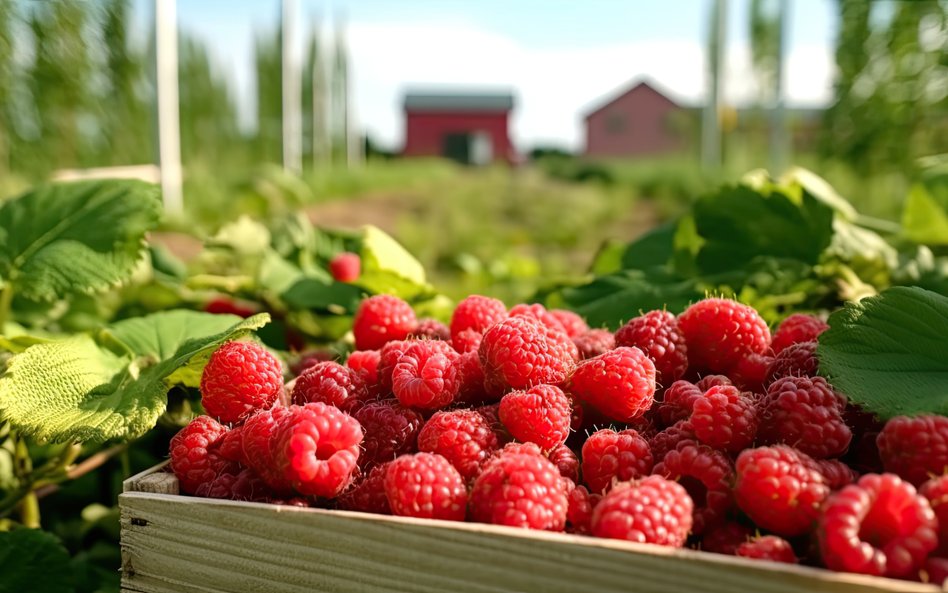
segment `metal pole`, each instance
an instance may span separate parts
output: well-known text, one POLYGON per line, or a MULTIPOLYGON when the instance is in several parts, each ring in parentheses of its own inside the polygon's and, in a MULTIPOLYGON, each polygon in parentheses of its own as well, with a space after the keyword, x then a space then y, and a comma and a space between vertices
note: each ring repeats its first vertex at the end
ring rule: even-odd
POLYGON ((180 214, 183 210, 182 183, 182 173, 180 149, 177 37, 176 0, 154 0, 155 53, 156 57, 155 71, 156 75, 158 135, 159 144, 158 157, 163 198, 166 211, 172 214, 180 214))
POLYGON ((775 175, 780 174, 787 166, 787 155, 789 147, 785 117, 785 104, 783 91, 784 56, 785 56, 788 20, 788 0, 778 0, 777 25, 777 47, 774 74, 774 102, 771 112, 771 128, 770 132, 771 150, 771 172, 775 175))
POLYGON ((301 70, 296 61, 296 24, 298 9, 298 0, 282 0, 282 130, 283 164, 285 170, 299 174, 302 167, 301 70))
POLYGON ((725 37, 727 0, 714 0, 712 7, 708 48, 709 72, 709 81, 706 106, 703 114, 702 137, 702 162, 706 168, 718 170, 721 166, 721 133, 719 117, 719 111, 721 96, 721 74, 725 44, 725 37))

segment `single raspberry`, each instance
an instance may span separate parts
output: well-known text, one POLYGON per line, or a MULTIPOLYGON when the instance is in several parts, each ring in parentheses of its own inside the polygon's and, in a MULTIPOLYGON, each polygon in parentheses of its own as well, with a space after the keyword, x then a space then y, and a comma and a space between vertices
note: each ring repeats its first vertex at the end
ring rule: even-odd
POLYGON ((460 331, 457 335, 452 337, 451 342, 453 348, 458 352, 463 354, 468 353, 477 353, 481 342, 483 338, 483 334, 472 329, 460 331))
POLYGON ((760 527, 786 537, 801 535, 809 531, 818 517, 820 509, 830 490, 815 461, 803 453, 784 445, 744 450, 738 457, 736 465, 736 481, 734 493, 738 506, 760 527))
POLYGON ((228 429, 209 416, 197 416, 173 437, 170 444, 171 469, 179 480, 180 489, 185 493, 194 494, 201 485, 213 481, 219 474, 224 473, 230 463, 218 454, 216 450, 228 429))
POLYGON ((815 461, 819 469, 826 481, 829 488, 834 491, 854 482, 858 477, 858 473, 841 461, 836 459, 820 459, 815 461))
POLYGON ((693 427, 689 421, 682 420, 662 430, 649 439, 649 445, 654 460, 661 461, 669 451, 676 449, 680 443, 685 442, 698 443, 697 437, 695 436, 693 427))
POLYGON ((797 343, 815 341, 822 332, 829 328, 827 324, 815 316, 804 314, 792 314, 783 320, 774 333, 771 348, 774 355, 778 355, 786 348, 797 343))
POLYGON ((377 367, 377 372, 378 380, 384 391, 391 392, 393 383, 392 379, 395 367, 400 361, 402 357, 415 340, 400 340, 386 343, 379 351, 379 361, 377 367))
POLYGON ((415 338, 437 340, 450 341, 451 337, 450 330, 446 325, 437 320, 429 318, 420 320, 410 335, 415 338))
POLYGON ((354 317, 352 330, 354 335, 356 350, 378 350, 391 341, 404 340, 416 326, 417 320, 414 312, 409 304, 395 296, 389 295, 376 295, 363 300, 354 317))
POLYGON ((686 339, 689 361, 695 369, 726 374, 742 359, 752 353, 764 354, 770 345, 770 333, 767 324, 753 308, 729 299, 717 298, 708 298, 693 304, 678 317, 678 327, 686 339))
POLYGON ((418 447, 419 451, 439 454, 452 463, 465 480, 470 480, 475 477, 499 445, 497 438, 484 416, 472 410, 454 410, 435 413, 423 426, 418 436, 418 447))
POLYGON ((561 323, 567 334, 571 338, 575 338, 591 330, 585 320, 579 315, 572 311, 560 309, 553 309, 548 312, 561 323))
POLYGON ((459 379, 455 363, 459 355, 445 341, 420 340, 411 342, 392 372, 392 388, 395 395, 403 405, 420 409, 430 410, 442 408, 453 402, 459 390, 459 379))
POLYGON ((499 416, 501 421, 513 437, 521 441, 532 442, 547 450, 565 442, 569 434, 572 408, 569 398, 558 387, 550 385, 537 385, 525 391, 513 391, 503 396, 500 403, 499 416))
POLYGON ((760 404, 760 419, 759 434, 765 444, 785 443, 814 458, 838 457, 846 451, 852 438, 852 433, 842 418, 841 396, 835 392, 822 377, 785 377, 771 384, 760 404))
POLYGON ((658 408, 658 414, 663 424, 670 426, 679 421, 688 419, 692 412, 692 407, 695 400, 702 397, 707 388, 703 389, 688 381, 680 380, 675 382, 664 391, 663 399, 658 408))
POLYGON ((652 405, 656 388, 655 377, 655 368, 651 360, 638 348, 619 347, 611 351, 578 364, 569 378, 568 391, 580 400, 591 405, 611 419, 621 422, 630 422, 642 416, 652 405))
POLYGON ((906 577, 919 570, 927 557, 937 546, 938 523, 934 512, 925 497, 918 494, 912 485, 893 474, 866 474, 856 482, 829 496, 825 504, 818 528, 819 541, 824 563, 829 569, 880 576, 906 577))
POLYGON ((346 366, 358 374, 363 382, 370 390, 379 383, 378 367, 381 359, 381 352, 377 350, 365 350, 351 352, 346 361, 346 366))
POLYGON ((592 494, 583 486, 576 486, 570 492, 568 496, 567 522, 570 532, 580 534, 587 534, 589 531, 593 512, 602 495, 592 494))
POLYGON ((820 363, 816 357, 817 341, 796 343, 784 349, 774 359, 768 372, 768 384, 785 377, 816 377, 820 363))
POLYGON ((569 480, 562 477, 554 464, 539 454, 506 450, 490 461, 474 481, 470 498, 471 517, 473 521, 502 525, 554 531, 564 531, 568 507, 568 494, 572 486, 569 480))
POLYGON ((510 318, 492 327, 485 332, 478 351, 488 390, 497 393, 502 393, 512 389, 524 389, 541 384, 558 384, 564 381, 572 367, 576 351, 575 346, 563 332, 549 329, 528 316, 510 318))
POLYGON ((939 542, 939 551, 943 553, 948 552, 948 475, 937 476, 923 483, 918 492, 928 500, 938 520, 939 530, 938 536, 939 542))
POLYGON ((700 378, 694 385, 703 393, 714 387, 733 385, 733 384, 729 377, 722 375, 715 375, 706 375, 700 378))
POLYGON ((352 416, 359 422, 365 433, 362 443, 362 450, 359 460, 360 467, 365 470, 375 465, 390 461, 403 454, 414 452, 416 447, 418 435, 424 422, 423 418, 418 412, 402 406, 395 400, 387 400, 368 404, 353 412, 352 416))
POLYGON ((349 368, 332 361, 319 363, 307 369, 296 379, 292 392, 292 403, 300 406, 309 403, 321 402, 341 408, 345 408, 348 400, 363 398, 366 387, 360 375, 349 368))
POLYGON ((474 351, 461 354, 455 362, 458 376, 458 391, 454 403, 459 406, 472 406, 481 404, 491 399, 487 393, 484 383, 485 379, 478 352, 474 351))
POLYGON ((573 338, 572 339, 579 352, 579 359, 582 360, 593 358, 610 350, 614 349, 616 345, 614 335, 607 330, 601 329, 592 329, 573 338))
POLYGON ((731 485, 734 475, 732 464, 726 455, 709 447, 686 442, 666 454, 662 460, 655 465, 652 473, 677 482, 687 491, 694 504, 693 532, 700 536, 705 530, 722 522, 732 505, 731 485))
POLYGON ((481 335, 489 328, 507 318, 507 308, 500 300, 480 295, 470 295, 458 303, 452 315, 450 323, 450 331, 453 340, 462 332, 469 330, 481 335))
POLYGON ((356 511, 386 515, 390 515, 391 511, 385 489, 385 477, 390 463, 386 462, 375 466, 366 474, 336 499, 336 508, 342 510, 356 511))
POLYGON ((564 444, 560 444, 555 447, 546 454, 549 460, 554 463, 562 476, 569 479, 575 483, 579 482, 580 461, 574 452, 564 444))
POLYGON ((594 536, 676 547, 683 547, 692 528, 693 503, 681 484, 653 475, 638 481, 619 484, 601 499, 594 509, 591 525, 591 532, 594 536))
POLYGON ((475 411, 482 416, 491 428, 498 440, 499 445, 505 445, 513 440, 512 436, 508 432, 500 420, 499 415, 499 404, 494 404, 486 405, 475 408, 475 411))
POLYGON ((755 403, 748 395, 741 393, 735 386, 717 386, 710 389, 701 396, 693 401, 690 421, 695 435, 700 442, 710 447, 735 455, 752 444, 756 436, 758 427, 757 410, 755 403))
POLYGON ((225 343, 212 354, 203 371, 200 387, 203 407, 207 413, 225 424, 239 423, 258 410, 267 409, 273 406, 284 389, 281 363, 263 347, 253 342, 235 342, 225 343))
POLYGON ((911 418, 903 416, 894 417, 887 422, 877 438, 878 449, 885 470, 898 475, 914 485, 920 485, 934 475, 941 475, 948 471, 948 417, 926 414, 911 418))
POLYGON ((290 495, 292 491, 291 487, 284 474, 277 466, 277 453, 274 447, 275 443, 273 436, 282 420, 292 413, 287 407, 276 406, 271 409, 258 412, 246 420, 241 429, 242 462, 255 471, 271 489, 280 495, 290 495))
POLYGON ((736 555, 742 557, 765 560, 776 562, 794 564, 798 564, 799 560, 796 556, 792 546, 785 539, 771 535, 758 537, 743 543, 736 550, 736 555))
POLYGON ((329 271, 335 281, 340 282, 349 283, 356 281, 359 277, 361 273, 361 259, 359 255, 351 252, 342 252, 335 255, 329 262, 329 271))
POLYGON ((572 337, 556 315, 555 315, 541 304, 537 303, 535 304, 519 304, 510 309, 509 313, 509 317, 517 317, 524 316, 531 317, 549 329, 561 332, 571 338, 572 337))
POLYGON ((217 314, 230 314, 245 318, 249 317, 257 313, 259 309, 257 304, 244 301, 240 301, 227 296, 218 296, 207 302, 204 306, 204 311, 208 313, 217 314))
POLYGON ((735 385, 743 391, 748 391, 756 393, 762 393, 766 390, 764 386, 767 382, 768 376, 774 357, 765 354, 751 353, 740 360, 730 372, 730 377, 735 385))
POLYGON ((742 544, 749 540, 753 532, 752 529, 734 521, 728 521, 711 528, 706 531, 701 542, 701 549, 708 552, 727 555, 735 555, 738 547, 742 544))
POLYGON ((274 454, 274 460, 287 481, 301 494, 331 498, 337 496, 350 484, 357 465, 363 434, 362 428, 356 420, 333 406, 320 402, 297 406, 290 406, 286 415, 282 418, 273 432, 271 449, 274 454))
POLYGON ((245 463, 243 459, 242 440, 243 425, 239 425, 229 430, 217 441, 216 448, 218 454, 225 460, 241 463, 245 463))
POLYGON ((617 347, 639 347, 653 362, 656 369, 656 381, 659 385, 668 386, 682 377, 688 368, 688 352, 684 337, 679 330, 675 316, 667 311, 656 310, 632 319, 615 333, 615 342, 617 347))
POLYGON ((389 463, 384 480, 384 489, 393 515, 457 521, 464 521, 468 496, 463 478, 449 461, 440 455, 421 452, 410 455, 404 455, 389 463))
POLYGON ((626 481, 646 476, 652 471, 653 457, 647 441, 636 430, 628 429, 618 432, 608 429, 602 429, 590 435, 583 445, 581 453, 583 478, 592 493, 602 493, 610 489, 614 483, 626 481))

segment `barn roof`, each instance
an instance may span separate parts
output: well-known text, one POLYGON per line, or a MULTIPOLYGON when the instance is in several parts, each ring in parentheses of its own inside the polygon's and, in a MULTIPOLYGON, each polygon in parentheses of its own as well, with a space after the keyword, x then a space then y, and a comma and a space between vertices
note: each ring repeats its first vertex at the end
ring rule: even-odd
POLYGON ((670 103, 678 107, 688 108, 691 107, 671 98, 668 93, 658 89, 653 81, 640 78, 607 95, 607 98, 597 100, 592 107, 584 110, 583 119, 587 119, 624 97, 630 93, 643 87, 666 99, 670 103))
POLYGON ((411 92, 406 94, 403 107, 407 110, 445 111, 461 111, 505 112, 512 110, 514 101, 512 93, 427 93, 411 92))

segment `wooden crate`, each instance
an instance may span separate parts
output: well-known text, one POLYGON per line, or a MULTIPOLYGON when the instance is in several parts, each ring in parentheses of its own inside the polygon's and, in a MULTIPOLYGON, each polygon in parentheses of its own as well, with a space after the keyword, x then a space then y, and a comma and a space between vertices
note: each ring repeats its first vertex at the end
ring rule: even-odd
POLYGON ((129 593, 316 592, 385 592, 476 593, 497 592, 696 593, 872 593, 876 592, 929 593, 942 590, 934 586, 744 559, 694 551, 486 525, 415 519, 179 496, 177 479, 159 466, 128 479, 119 498, 121 512, 122 592, 129 593))

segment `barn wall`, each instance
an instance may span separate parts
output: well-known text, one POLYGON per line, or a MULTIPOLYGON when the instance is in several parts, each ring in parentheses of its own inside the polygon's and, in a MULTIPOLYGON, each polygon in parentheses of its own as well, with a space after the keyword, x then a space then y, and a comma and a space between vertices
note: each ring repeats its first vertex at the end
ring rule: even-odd
POLYGON ((508 134, 508 113, 446 112, 433 112, 407 111, 406 116, 406 127, 405 144, 403 152, 404 156, 436 156, 441 154, 443 136, 450 133, 467 133, 479 131, 488 133, 492 139, 494 160, 513 161, 515 156, 513 147, 508 134))
POLYGON ((586 155, 600 157, 641 156, 666 153, 681 150, 685 145, 680 131, 676 131, 672 119, 681 109, 663 95, 643 84, 635 88, 588 116, 586 120, 586 155))

